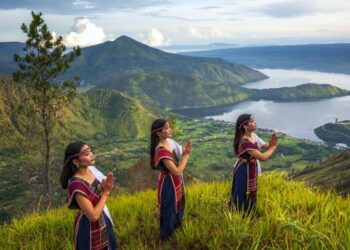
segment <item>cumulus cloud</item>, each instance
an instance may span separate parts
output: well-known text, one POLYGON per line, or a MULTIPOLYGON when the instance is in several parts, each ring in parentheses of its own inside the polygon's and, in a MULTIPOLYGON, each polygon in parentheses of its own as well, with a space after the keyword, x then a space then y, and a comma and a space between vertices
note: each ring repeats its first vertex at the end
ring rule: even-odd
POLYGON ((152 30, 145 35, 146 34, 140 34, 139 36, 142 38, 143 42, 144 43, 150 46, 166 46, 171 44, 171 40, 169 39, 165 39, 163 34, 158 30, 154 28, 152 30))
POLYGON ((75 18, 75 22, 72 28, 73 31, 64 36, 63 41, 64 44, 68 47, 78 46, 83 47, 95 45, 104 42, 106 38, 106 36, 102 28, 97 26, 88 19, 83 17, 75 18))

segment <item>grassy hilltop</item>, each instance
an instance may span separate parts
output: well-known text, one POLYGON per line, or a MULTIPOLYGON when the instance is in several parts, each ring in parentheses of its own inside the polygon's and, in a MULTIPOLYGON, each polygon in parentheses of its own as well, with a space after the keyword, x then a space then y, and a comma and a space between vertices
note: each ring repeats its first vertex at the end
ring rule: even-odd
MULTIPOLYGON (((280 175, 272 174, 266 175, 259 179, 259 188, 257 210, 254 216, 245 218, 236 211, 229 211, 227 203, 231 186, 230 182, 199 183, 189 186, 186 191, 187 195, 186 211, 182 227, 176 231, 169 242, 164 245, 163 249, 345 249, 350 249, 350 215, 347 211, 350 205, 350 198, 341 198, 330 191, 326 192, 305 187, 301 182, 287 181, 280 175)), ((0 227, 1 238, 0 249, 73 249, 73 228, 74 212, 63 207, 46 212, 42 215, 32 214, 16 220, 9 224, 0 227)), ((157 249, 158 226, 156 218, 156 192, 151 190, 130 195, 122 195, 110 198, 108 205, 115 223, 119 247, 123 249, 157 249)))

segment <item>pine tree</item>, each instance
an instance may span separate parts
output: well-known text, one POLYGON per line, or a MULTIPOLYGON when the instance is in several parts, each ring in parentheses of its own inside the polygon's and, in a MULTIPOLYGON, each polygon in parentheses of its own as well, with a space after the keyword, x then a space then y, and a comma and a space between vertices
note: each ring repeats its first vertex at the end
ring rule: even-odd
POLYGON ((68 69, 72 61, 80 55, 80 48, 76 47, 68 54, 64 54, 66 48, 62 42, 63 38, 61 36, 56 39, 49 30, 42 17, 42 13, 37 13, 31 12, 32 20, 29 27, 23 23, 21 27, 22 31, 27 35, 27 39, 24 49, 24 58, 15 53, 14 60, 19 64, 19 70, 13 74, 14 80, 19 84, 25 84, 31 94, 30 101, 26 103, 28 109, 33 110, 39 117, 38 128, 41 132, 42 146, 44 144, 43 161, 47 192, 49 200, 49 205, 51 204, 52 190, 50 176, 50 168, 53 140, 53 134, 56 124, 62 116, 64 108, 73 100, 76 95, 76 85, 78 78, 76 77, 72 80, 58 81, 57 77, 68 69))

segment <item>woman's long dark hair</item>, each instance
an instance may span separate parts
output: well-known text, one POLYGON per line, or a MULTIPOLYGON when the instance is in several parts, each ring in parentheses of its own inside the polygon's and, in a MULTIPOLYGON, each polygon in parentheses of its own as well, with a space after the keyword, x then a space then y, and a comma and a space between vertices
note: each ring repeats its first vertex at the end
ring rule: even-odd
POLYGON ((151 128, 151 132, 150 151, 150 164, 153 169, 155 169, 154 163, 155 149, 158 144, 160 140, 159 136, 157 134, 158 131, 162 131, 161 130, 165 125, 167 121, 168 120, 162 119, 158 119, 154 121, 153 122, 151 128))
POLYGON ((78 168, 73 162, 73 160, 78 158, 81 150, 86 143, 85 143, 81 141, 77 141, 77 142, 72 143, 67 146, 65 151, 64 164, 61 175, 60 180, 61 185, 63 189, 67 189, 68 185, 68 180, 77 172, 78 168))
POLYGON ((251 114, 242 114, 237 118, 236 125, 234 141, 233 143, 234 149, 235 154, 238 155, 238 146, 241 139, 245 132, 245 130, 243 126, 245 124, 249 121, 252 116, 251 114))

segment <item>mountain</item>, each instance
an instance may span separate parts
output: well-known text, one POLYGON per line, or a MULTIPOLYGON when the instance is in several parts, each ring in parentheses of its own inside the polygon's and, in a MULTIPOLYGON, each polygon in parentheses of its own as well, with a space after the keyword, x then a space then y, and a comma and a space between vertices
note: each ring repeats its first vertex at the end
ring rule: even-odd
MULTIPOLYGON (((186 210, 182 225, 173 234, 168 241, 162 243, 162 249, 289 249, 348 249, 349 241, 350 216, 349 211, 350 198, 342 198, 331 192, 324 192, 305 187, 301 182, 287 181, 281 176, 276 174, 259 177, 257 210, 250 216, 244 216, 235 210, 229 210, 227 203, 231 185, 229 181, 223 182, 201 183, 186 186, 186 210)), ((77 211, 68 209, 64 199, 61 200, 62 208, 48 210, 44 214, 34 213, 24 216, 0 227, 1 240, 0 249, 73 249, 73 234, 74 216, 77 211)), ((112 193, 108 199, 108 207, 115 225, 114 229, 118 242, 118 249, 159 249, 159 227, 157 217, 157 195, 155 189, 132 194, 112 193)))
POLYGON ((209 57, 221 58, 230 62, 243 64, 258 68, 298 69, 335 73, 339 73, 350 74, 350 44, 346 43, 342 44, 322 44, 300 45, 278 46, 268 46, 254 47, 236 48, 217 50, 201 51, 182 53, 182 54, 190 56, 209 57))
POLYGON ((9 75, 18 69, 17 65, 14 61, 12 56, 16 53, 22 55, 23 55, 22 47, 23 48, 24 47, 24 43, 16 42, 0 42, 0 75, 9 75))
POLYGON ((132 97, 136 97, 143 103, 155 104, 168 108, 191 106, 209 106, 230 103, 235 96, 240 94, 236 87, 248 82, 268 78, 263 74, 244 65, 230 63, 221 59, 205 58, 196 58, 168 53, 149 47, 123 35, 114 41, 82 49, 82 55, 76 61, 65 75, 65 77, 80 76, 81 80, 85 83, 105 88, 111 88, 126 92, 132 97))
POLYGON ((350 194, 350 149, 340 152, 332 156, 327 160, 316 167, 308 167, 301 171, 293 175, 293 179, 299 180, 301 179, 312 185, 317 185, 329 189, 333 189, 342 194, 350 194))

